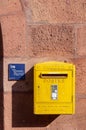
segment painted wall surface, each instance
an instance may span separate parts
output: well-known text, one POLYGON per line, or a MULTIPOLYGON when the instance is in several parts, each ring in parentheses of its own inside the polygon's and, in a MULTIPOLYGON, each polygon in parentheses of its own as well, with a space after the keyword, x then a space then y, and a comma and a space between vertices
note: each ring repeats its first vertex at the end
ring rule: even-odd
POLYGON ((0 0, 0 22, 1 26, 0 27, 0 130, 86 130, 86 0, 0 0), (74 115, 57 115, 37 116, 33 114, 33 68, 34 64, 46 61, 66 61, 75 64, 76 68, 76 110, 74 115), (8 63, 24 63, 26 67, 25 70, 25 80, 19 81, 8 81, 8 63))

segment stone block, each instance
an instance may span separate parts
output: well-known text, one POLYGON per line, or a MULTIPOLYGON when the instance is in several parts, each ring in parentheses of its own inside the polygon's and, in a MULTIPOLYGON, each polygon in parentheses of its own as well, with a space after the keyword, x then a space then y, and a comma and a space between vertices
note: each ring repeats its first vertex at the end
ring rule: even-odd
POLYGON ((84 0, 75 0, 77 1, 71 0, 53 0, 55 1, 51 0, 24 0, 25 1, 21 0, 23 1, 22 3, 23 5, 27 16, 29 16, 28 18, 29 22, 44 23, 74 23, 78 22, 76 23, 81 23, 86 22, 86 1, 84 0))
POLYGON ((6 15, 14 13, 21 11, 22 11, 22 9, 21 5, 20 0, 0 0, 0 16, 6 15))
POLYGON ((28 38, 29 36, 28 40, 27 55, 34 57, 42 57, 46 56, 50 57, 54 57, 54 56, 59 58, 62 57, 72 58, 74 53, 74 41, 75 35, 73 26, 69 25, 52 25, 48 24, 50 25, 33 25, 28 26, 28 38))
POLYGON ((76 89, 76 94, 79 93, 81 93, 86 94, 86 58, 78 58, 80 59, 75 59, 74 62, 76 69, 76 87, 75 85, 76 89))
POLYGON ((79 26, 77 29, 77 54, 80 56, 82 56, 86 55, 86 26, 79 26))
POLYGON ((26 38, 25 40, 26 36, 26 31, 25 22, 25 18, 23 14, 21 12, 21 14, 6 16, 7 17, 2 17, 1 22, 2 31, 3 37, 3 46, 4 44, 3 48, 4 56, 7 57, 23 57, 25 56, 26 48, 26 38))
POLYGON ((11 130, 12 128, 12 97, 11 99, 12 95, 11 93, 4 93, 4 130, 11 130))

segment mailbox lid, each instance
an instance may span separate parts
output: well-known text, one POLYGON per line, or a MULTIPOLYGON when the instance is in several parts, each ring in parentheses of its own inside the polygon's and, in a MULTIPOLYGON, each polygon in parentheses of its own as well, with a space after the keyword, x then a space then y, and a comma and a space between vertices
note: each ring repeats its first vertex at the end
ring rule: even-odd
POLYGON ((34 70, 44 70, 47 71, 45 70, 50 71, 53 70, 51 71, 62 70, 68 70, 72 69, 70 70, 74 69, 75 66, 73 64, 62 62, 50 61, 52 62, 47 62, 39 63, 34 66, 34 70))

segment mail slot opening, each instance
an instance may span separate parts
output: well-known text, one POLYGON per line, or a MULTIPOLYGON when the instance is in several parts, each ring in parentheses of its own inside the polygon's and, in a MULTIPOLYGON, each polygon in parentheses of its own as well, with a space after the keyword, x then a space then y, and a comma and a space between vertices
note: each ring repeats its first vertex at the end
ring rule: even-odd
POLYGON ((40 74, 40 77, 43 78, 65 78, 69 75, 67 74, 56 74, 58 73, 54 74, 53 73, 51 74, 40 74))

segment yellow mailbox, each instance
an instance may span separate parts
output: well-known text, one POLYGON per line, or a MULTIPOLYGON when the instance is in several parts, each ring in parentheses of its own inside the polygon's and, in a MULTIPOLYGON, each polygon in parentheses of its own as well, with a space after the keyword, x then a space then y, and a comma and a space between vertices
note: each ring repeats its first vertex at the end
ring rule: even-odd
POLYGON ((49 62, 39 63, 34 66, 34 114, 74 114, 75 110, 75 66, 72 64, 61 62, 56 62, 52 61, 54 62, 49 62))

